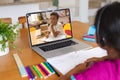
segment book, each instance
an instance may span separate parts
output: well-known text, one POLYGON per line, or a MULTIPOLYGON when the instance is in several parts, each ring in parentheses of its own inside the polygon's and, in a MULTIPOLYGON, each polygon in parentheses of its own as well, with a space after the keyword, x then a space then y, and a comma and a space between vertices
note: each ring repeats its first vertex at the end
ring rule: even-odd
POLYGON ((64 55, 59 56, 52 58, 47 59, 47 63, 48 62, 56 69, 64 75, 72 69, 77 65, 83 63, 88 59, 94 57, 102 57, 107 55, 107 54, 106 50, 103 49, 99 47, 95 47, 97 48, 93 48, 88 50, 82 50, 74 52, 71 52, 64 55))
POLYGON ((93 42, 97 41, 93 38, 83 37, 83 40, 93 42))
POLYGON ((94 25, 91 25, 89 28, 88 33, 83 35, 83 40, 93 42, 97 41, 95 39, 95 32, 96 30, 94 25))

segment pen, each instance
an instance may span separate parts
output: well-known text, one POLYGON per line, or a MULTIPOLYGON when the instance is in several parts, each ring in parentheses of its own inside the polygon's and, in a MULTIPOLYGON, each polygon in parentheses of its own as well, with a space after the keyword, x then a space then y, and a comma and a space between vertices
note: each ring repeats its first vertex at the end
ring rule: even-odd
POLYGON ((28 72, 26 68, 25 68, 27 73, 28 79, 31 80, 30 74, 28 72))
POLYGON ((49 73, 51 76, 52 72, 47 68, 47 66, 42 63, 41 62, 42 67, 43 65, 44 67, 49 73))
POLYGON ((53 65, 51 65, 47 62, 44 62, 50 66, 48 67, 51 67, 51 68, 55 73, 57 76, 60 76, 56 70, 51 66, 53 65))
POLYGON ((40 68, 44 71, 47 76, 49 76, 49 72, 44 68, 45 67, 40 64, 38 64, 39 68, 40 68))
POLYGON ((52 73, 56 73, 55 72, 50 65, 51 64, 46 63, 48 62, 43 62, 43 64, 44 64, 50 69, 52 73))
POLYGON ((38 70, 46 80, 47 77, 44 72, 40 69, 38 65, 36 65, 36 67, 38 70))
POLYGON ((43 78, 42 74, 38 71, 35 65, 32 66, 33 68, 40 78, 43 78))
POLYGON ((32 80, 32 77, 28 69, 27 68, 26 66, 25 68, 28 75, 29 80, 32 80))
POLYGON ((33 66, 29 66, 29 68, 30 68, 32 72, 35 77, 36 80, 37 78, 37 74, 33 68, 31 67, 33 66))

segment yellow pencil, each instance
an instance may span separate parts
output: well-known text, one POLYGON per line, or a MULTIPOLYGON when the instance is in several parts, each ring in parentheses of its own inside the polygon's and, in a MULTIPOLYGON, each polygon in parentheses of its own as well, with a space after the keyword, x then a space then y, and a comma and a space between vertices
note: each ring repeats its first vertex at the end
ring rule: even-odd
POLYGON ((49 75, 53 74, 46 66, 46 64, 45 66, 42 62, 41 65, 51 74, 49 75))

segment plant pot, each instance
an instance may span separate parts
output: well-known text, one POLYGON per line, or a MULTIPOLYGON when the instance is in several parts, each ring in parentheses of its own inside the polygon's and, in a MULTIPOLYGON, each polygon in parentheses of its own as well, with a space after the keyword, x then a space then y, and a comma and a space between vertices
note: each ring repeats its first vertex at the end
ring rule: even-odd
POLYGON ((8 42, 6 42, 6 46, 7 46, 4 51, 1 50, 2 46, 2 44, 0 44, 0 56, 2 56, 8 54, 9 52, 8 42))

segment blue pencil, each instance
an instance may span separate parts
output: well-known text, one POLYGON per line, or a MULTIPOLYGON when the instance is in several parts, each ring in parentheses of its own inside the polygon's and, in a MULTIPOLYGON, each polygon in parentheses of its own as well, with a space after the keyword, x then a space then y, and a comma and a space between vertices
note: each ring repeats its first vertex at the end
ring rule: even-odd
POLYGON ((57 76, 60 76, 55 70, 48 62, 43 62, 53 71, 51 72, 56 73, 57 76))
POLYGON ((47 62, 43 62, 50 70, 52 73, 56 73, 55 72, 52 68, 47 62))

